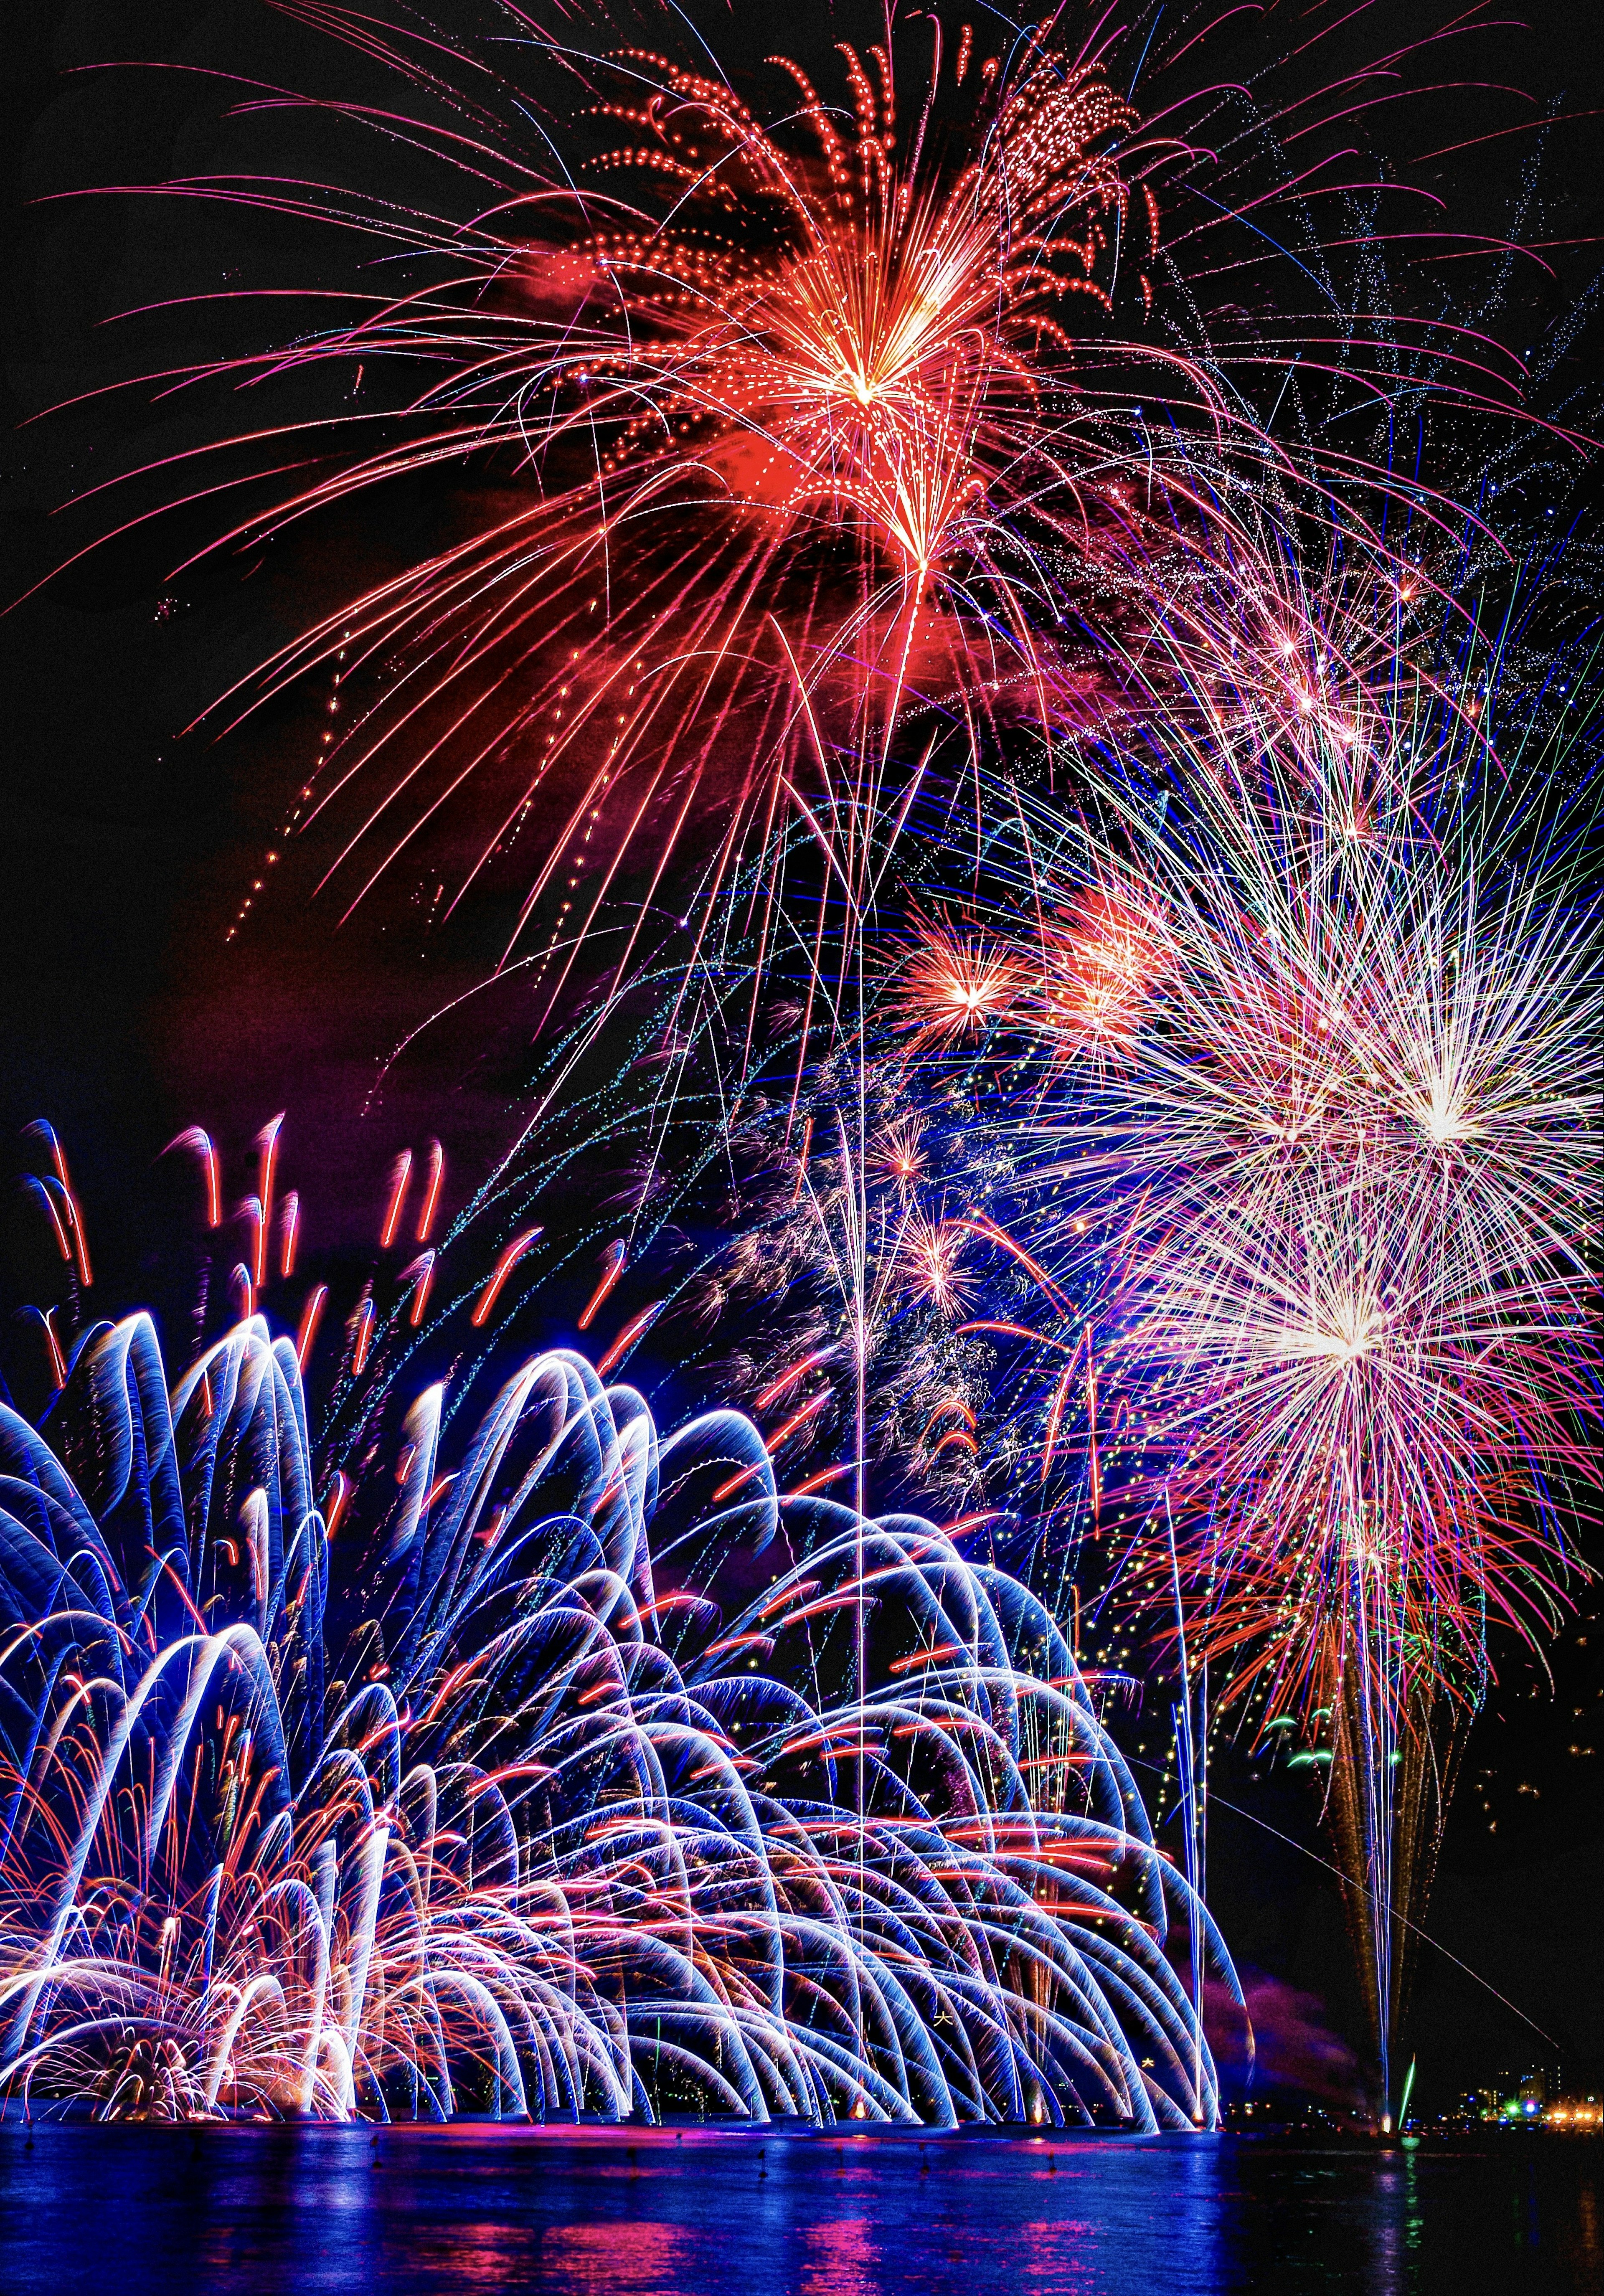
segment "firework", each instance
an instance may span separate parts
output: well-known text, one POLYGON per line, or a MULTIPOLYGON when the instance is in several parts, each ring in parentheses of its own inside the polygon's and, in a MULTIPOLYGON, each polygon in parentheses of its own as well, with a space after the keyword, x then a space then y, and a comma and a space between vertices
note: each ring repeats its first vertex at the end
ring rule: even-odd
MULTIPOLYGON (((418 114, 382 123, 470 187, 471 216, 234 177, 166 188, 341 225, 399 259, 385 292, 225 376, 351 375, 382 434, 271 421, 228 449, 318 465, 226 538, 243 546, 405 475, 455 467, 505 485, 494 511, 298 638, 248 693, 331 670, 330 725, 288 828, 335 803, 357 808, 335 864, 358 900, 401 855, 469 823, 465 887, 518 851, 514 949, 539 956, 550 1008, 594 923, 616 931, 612 980, 474 1219, 498 1231, 464 1290, 461 1222, 435 1241, 439 1149, 413 1234, 405 1156, 385 1195, 379 1271, 353 1306, 315 1474, 302 1388, 325 1295, 308 1292, 293 1347, 256 1312, 296 1263, 300 1205, 275 1200, 271 1127, 230 1285, 239 1320, 168 1390, 149 1328, 135 1320, 67 1355, 49 1317, 50 1442, 20 1423, 7 1706, 4 2079, 113 2110, 654 2110, 692 2095, 721 2109, 944 2119, 1077 2112, 1206 2124, 1199 1776, 1212 1713, 1312 1734, 1364 1917, 1382 2069, 1396 2010, 1394 1931, 1424 1887, 1421 1832, 1488 1670, 1488 1628, 1551 1621, 1597 1357, 1582 1313, 1597 1110, 1574 1088, 1596 962, 1570 825, 1492 745, 1500 664, 1471 603, 1491 529, 1452 512, 1434 445, 1406 484, 1349 447, 1371 354, 1400 408, 1501 399, 1452 330, 1368 329, 1309 241, 1342 336, 1323 414, 1320 345, 1255 317, 1222 357, 1193 292, 1259 225, 1189 275, 1164 244, 1163 191, 1197 248, 1214 155, 1147 128, 1109 63, 1025 37, 1004 63, 925 20, 896 50, 840 50, 844 109, 790 63, 784 118, 769 125, 719 75, 649 51, 539 53, 604 121, 584 191, 529 156, 526 111, 488 71, 465 96, 436 51, 295 0, 295 12, 397 68, 418 114), (1167 1873, 1049 1604, 959 1545, 980 1522, 871 1513, 871 1470, 890 1457, 969 1505, 1002 1468, 1016 1525, 1061 1579, 1076 1558, 1059 1497, 1130 1531, 1113 1576, 1145 1611, 1172 1598, 1189 1880, 1167 1873), (618 1078, 634 1160, 615 1195, 553 1251, 536 1176, 595 1149, 531 1145, 629 995, 669 887, 691 951, 618 1078), (535 1356, 454 1449, 446 1411, 531 1276, 581 1252, 596 1357, 535 1356), (706 1327, 754 1310, 718 1406, 666 1441, 613 1370, 688 1306, 706 1327), (651 1250, 722 1157, 730 1215, 669 1279, 651 1250), (719 1040, 692 1176, 672 1170, 692 1052, 719 1040), (1296 388, 1291 450, 1254 415, 1236 359, 1296 388), (398 1381, 450 1327, 467 1353, 393 1425, 398 1381), (906 853, 923 824, 950 854, 974 841, 950 902, 906 853), (874 918, 908 873, 914 946, 881 968, 874 918), (1045 1323, 1027 1426, 994 1370, 1045 1323), (1166 1907, 1185 1915, 1190 1993, 1165 1958, 1166 1907), (1019 763, 1040 731, 1049 798, 1019 763), (787 1016, 761 1041, 765 982, 787 1016)), ((37 1187, 74 1284, 92 1282, 79 1208, 54 1144, 37 1187)))
MULTIPOLYGON (((1161 617, 1186 569, 1212 568, 1242 591, 1253 516, 1287 507, 1329 458, 1311 434, 1289 455, 1254 417, 1248 383, 1320 375, 1328 365, 1289 318, 1213 344, 1201 318, 1213 269, 1259 270, 1274 244, 1232 204, 1290 200, 1316 248, 1320 167, 1287 184, 1273 131, 1247 98, 1224 134, 1219 88, 1187 80, 1195 33, 1131 34, 1136 75, 1040 34, 999 56, 925 18, 884 48, 832 55, 844 104, 793 62, 773 125, 715 72, 638 45, 605 60, 518 27, 495 64, 531 45, 568 100, 544 108, 482 59, 394 23, 285 4, 398 76, 386 109, 284 97, 425 158, 463 204, 434 212, 372 180, 347 193, 265 177, 189 178, 164 192, 320 220, 387 264, 383 287, 223 373, 236 386, 324 375, 338 392, 330 422, 287 415, 218 446, 228 472, 290 455, 309 474, 224 537, 243 548, 405 475, 452 469, 497 489, 474 502, 466 535, 343 604, 277 657, 251 691, 273 693, 318 665, 333 673, 332 714, 284 832, 337 805, 336 873, 354 902, 397 860, 443 841, 463 889, 515 854, 523 885, 507 948, 547 952, 556 973, 609 903, 653 899, 694 821, 704 824, 689 870, 715 889, 780 819, 807 818, 859 886, 853 857, 901 800, 892 738, 916 707, 962 750, 1024 715, 1051 734, 1112 707, 1119 673, 1100 657, 1161 617), (600 121, 604 144, 553 165, 579 108, 600 121), (1115 90, 1145 73, 1163 90, 1161 131, 1115 90)), ((1438 324, 1411 329, 1347 308, 1328 259, 1317 287, 1346 344, 1336 397, 1408 373, 1413 395, 1510 399, 1507 380, 1470 369, 1473 339, 1438 324)), ((1287 266, 1301 295, 1317 275, 1303 261, 1287 266)))
POLYGON ((1027 977, 1005 951, 982 936, 965 933, 943 923, 915 923, 915 945, 901 973, 901 996, 908 1027, 913 1031, 907 1052, 912 1055, 959 1037, 977 1035, 989 1022, 1012 1012, 1027 977))
POLYGON ((1373 648, 1381 675, 1367 678, 1306 627, 1295 649, 1325 668, 1309 709, 1285 706, 1298 673, 1239 667, 1239 704, 1221 709, 1217 680, 1199 698, 1188 744, 1168 717, 1146 762, 1112 765, 1098 824, 1048 824, 1029 859, 1034 933, 999 932, 996 961, 1037 980, 999 1022, 1008 1061, 1036 1036, 1010 1137, 1038 1178, 1014 1193, 1065 1299, 1037 1301, 1057 1339, 1040 1439, 1049 1464, 1081 1414, 1091 1508, 1117 1488, 1122 1594, 1140 1614, 1179 1620, 1188 1665, 1207 1674, 1214 1712, 1245 1714, 1251 1730, 1306 1729, 1322 1762, 1359 1917, 1383 2071, 1460 1730, 1482 1697, 1500 1632, 1538 1639, 1559 1620, 1568 1563, 1564 1524, 1592 1468, 1599 1371, 1588 1247, 1597 1225, 1598 1100, 1587 1052, 1598 1027, 1598 911, 1582 871, 1590 736, 1567 706, 1575 664, 1518 704, 1498 635, 1433 666, 1430 644, 1373 648), (1117 1027, 1060 1026, 1069 999, 1105 985, 1117 1027))
POLYGON ((909 1514, 878 1519, 777 1485, 781 1438, 720 1409, 661 1439, 645 1401, 569 1353, 539 1355, 513 1372, 466 1439, 449 1443, 445 1391, 429 1387, 346 1473, 316 1467, 297 1349, 253 1316, 204 1347, 169 1394, 152 1324, 138 1316, 85 1337, 43 1434, 5 1409, 0 1684, 0 2086, 37 2110, 88 2103, 102 2115, 644 2115, 675 2110, 921 2121, 1107 2120, 1142 2128, 1213 2125, 1217 2087, 1197 2014, 1165 1952, 1172 1923, 1206 1943, 1228 1987, 1235 1981, 1199 1901, 1155 1849, 1139 1795, 1052 1618, 1018 1583, 964 1557, 960 1534, 909 1514))
MULTIPOLYGON (((355 899, 397 856, 471 807, 470 881, 540 824, 514 944, 540 909, 564 941, 638 866, 660 874, 694 806, 715 823, 712 882, 790 807, 787 783, 804 780, 813 808, 874 800, 835 787, 834 742, 858 743, 872 779, 906 701, 960 693, 984 710, 1001 685, 1038 683, 1040 544, 1091 539, 1104 523, 1103 466, 1132 452, 1100 436, 1095 378, 1131 357, 1229 421, 1196 365, 1139 332, 1152 298, 1160 212, 1146 178, 1177 144, 1149 138, 1098 67, 1026 41, 1008 61, 945 45, 934 24, 895 51, 839 52, 849 109, 824 98, 792 62, 782 125, 769 128, 721 78, 637 48, 604 62, 545 50, 580 104, 625 139, 581 163, 584 190, 531 165, 526 106, 498 81, 506 115, 453 91, 473 135, 432 125, 432 66, 400 67, 418 111, 408 134, 457 174, 479 205, 471 219, 411 214, 363 194, 340 203, 241 178, 182 186, 185 193, 323 217, 423 272, 424 283, 358 299, 357 316, 234 370, 242 382, 284 368, 435 377, 398 410, 405 438, 353 460, 340 435, 303 437, 337 465, 228 537, 245 544, 407 472, 463 464, 506 478, 498 512, 460 542, 342 606, 269 666, 267 692, 318 664, 336 670, 341 712, 391 665, 350 732, 333 725, 295 819, 352 790, 360 803, 337 862, 355 899), (1119 296, 1139 340, 1116 356, 1102 344, 1119 296)), ((368 29, 317 9, 319 27, 366 46, 368 29)))

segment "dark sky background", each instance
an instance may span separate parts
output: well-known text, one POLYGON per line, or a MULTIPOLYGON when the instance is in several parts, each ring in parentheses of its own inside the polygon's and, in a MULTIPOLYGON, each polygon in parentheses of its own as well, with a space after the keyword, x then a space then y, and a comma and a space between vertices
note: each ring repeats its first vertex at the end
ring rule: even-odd
MULTIPOLYGON (((329 854, 314 836, 263 867, 324 726, 327 685, 298 691, 222 742, 179 735, 196 712, 322 607, 444 535, 461 511, 448 487, 415 485, 290 539, 261 562, 171 570, 213 528, 211 512, 96 550, 0 622, 7 681, 0 745, 5 864, 0 916, 0 1137, 44 1113, 62 1131, 106 1267, 136 1282, 139 1210, 152 1157, 184 1123, 203 1122, 234 1158, 267 1116, 287 1110, 286 1176, 304 1187, 314 1245, 366 1232, 394 1150, 438 1133, 464 1180, 483 1172, 513 1132, 529 1014, 514 983, 427 1036, 374 1091, 381 1062, 432 1011, 482 980, 504 917, 489 896, 443 937, 426 929, 432 876, 404 872, 349 924, 311 890, 329 854), (236 939, 224 939, 259 877, 265 886, 236 939)), ((352 60, 251 0, 40 0, 12 15, 4 92, 7 215, 4 439, 4 591, 14 596, 113 521, 103 511, 57 516, 64 498, 136 458, 170 455, 212 434, 216 409, 125 394, 33 422, 42 411, 126 375, 244 345, 226 304, 107 327, 128 306, 328 275, 327 234, 198 203, 56 196, 94 186, 303 159, 317 143, 287 118, 222 127, 216 86, 194 74, 86 70, 123 58, 219 67, 300 89, 364 85, 352 60)), ((1573 2070, 1598 2078, 1604 2049, 1604 1839, 1599 1784, 1604 1719, 1603 1629, 1591 1598, 1554 1659, 1556 1688, 1518 1652, 1470 1737, 1428 1924, 1432 1935, 1558 2038, 1573 2070)), ((1319 1847, 1307 1800, 1232 1759, 1222 1769, 1210 1834, 1214 1907, 1240 1960, 1317 1997, 1337 2027, 1357 2023, 1336 1897, 1320 1870, 1265 1825, 1319 1847)), ((1604 64, 1600 10, 1544 0, 1526 30, 1489 37, 1471 77, 1518 84, 1575 118, 1549 141, 1542 228, 1556 275, 1532 285, 1528 316, 1539 326, 1586 289, 1604 229, 1604 64)), ((1416 2023, 1425 2096, 1558 2055, 1439 1954, 1424 1953, 1416 2023)), ((1518 135, 1422 169, 1447 204, 1444 229, 1497 228, 1534 139, 1518 135)), ((1513 97, 1455 87, 1366 130, 1407 157, 1522 118, 1513 97)), ((718 45, 738 63, 778 37, 769 10, 734 12, 718 45)), ((1376 6, 1353 37, 1381 49, 1420 20, 1408 4, 1376 6)), ((1241 34, 1244 65, 1267 32, 1241 34)))

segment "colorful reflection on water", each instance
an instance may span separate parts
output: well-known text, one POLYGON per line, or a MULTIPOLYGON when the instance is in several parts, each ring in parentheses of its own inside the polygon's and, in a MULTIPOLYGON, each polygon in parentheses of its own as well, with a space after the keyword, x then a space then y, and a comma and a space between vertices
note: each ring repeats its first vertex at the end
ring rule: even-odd
POLYGON ((1604 2278, 1604 2148, 1579 2140, 1518 2138, 1415 2152, 1299 2148, 1267 2141, 899 2136, 802 2133, 458 2128, 407 2132, 352 2127, 159 2128, 44 2126, 27 2135, 15 2122, 0 2128, 0 2285, 8 2296, 167 2296, 170 2291, 308 2296, 538 2288, 557 2296, 1213 2296, 1226 2291, 1327 2292, 1578 2296, 1604 2278))

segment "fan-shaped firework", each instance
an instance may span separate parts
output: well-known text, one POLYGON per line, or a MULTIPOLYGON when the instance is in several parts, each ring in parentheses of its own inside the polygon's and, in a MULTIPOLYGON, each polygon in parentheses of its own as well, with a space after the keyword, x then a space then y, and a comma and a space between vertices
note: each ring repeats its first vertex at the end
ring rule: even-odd
POLYGON ((207 1349, 169 1398, 152 1326, 139 1316, 88 1338, 57 1408, 59 1452, 10 1411, 3 1414, 0 1685, 4 1833, 0 1857, 0 2079, 11 2094, 165 2117, 211 2112, 648 2114, 670 2108, 934 2121, 1104 2117, 1140 2128, 1212 2123, 1217 2092, 1197 2018, 1164 1949, 1172 1915, 1213 1943, 1206 1915, 1153 1846, 1139 1798, 1049 1614, 1005 1575, 970 1564, 934 1524, 777 1496, 769 1454, 745 1419, 718 1412, 660 1441, 645 1403, 571 1354, 538 1357, 512 1376, 448 1472, 440 1472, 440 1390, 419 1398, 370 1548, 350 1578, 316 1500, 296 1353, 254 1318, 207 1349))

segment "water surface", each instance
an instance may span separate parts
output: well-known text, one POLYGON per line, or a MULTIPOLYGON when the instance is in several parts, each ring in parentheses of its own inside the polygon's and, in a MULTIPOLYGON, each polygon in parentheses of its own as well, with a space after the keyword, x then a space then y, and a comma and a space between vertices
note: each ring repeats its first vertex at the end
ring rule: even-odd
POLYGON ((1072 2140, 1005 2136, 932 2136, 473 2128, 373 2133, 366 2128, 36 2127, 32 2150, 15 2122, 0 2128, 0 2285, 4 2296, 336 2295, 535 2288, 560 2296, 1212 2296, 1225 2291, 1323 2292, 1575 2296, 1604 2287, 1604 2144, 1525 2135, 1409 2152, 1312 2148, 1264 2139, 1072 2140))

